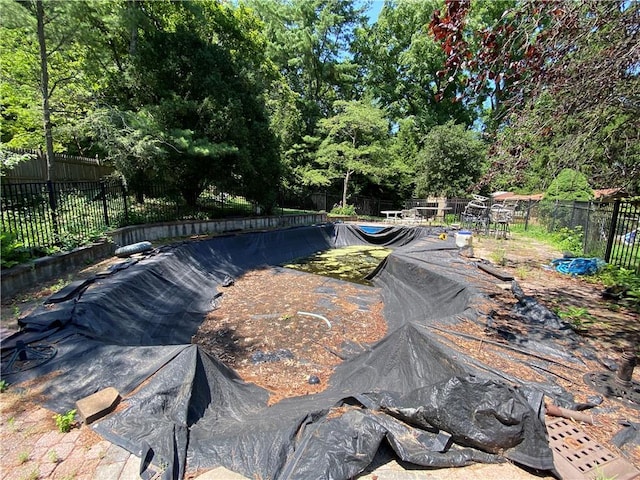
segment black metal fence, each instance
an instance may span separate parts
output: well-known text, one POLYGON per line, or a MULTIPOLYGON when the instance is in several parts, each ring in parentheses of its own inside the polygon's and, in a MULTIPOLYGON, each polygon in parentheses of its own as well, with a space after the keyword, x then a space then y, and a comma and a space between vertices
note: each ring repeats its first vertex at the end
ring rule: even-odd
MULTIPOLYGON (((362 216, 367 216, 378 217, 381 210, 393 209, 394 205, 392 201, 372 197, 356 195, 351 195, 348 200, 348 204, 354 206, 357 215, 362 216)), ((309 206, 316 211, 324 211, 329 212, 335 207, 339 207, 342 201, 342 196, 337 194, 332 194, 324 192, 317 192, 312 194, 308 197, 309 201, 309 206)))
POLYGON ((126 196, 120 182, 81 182, 63 183, 46 182, 42 183, 2 183, 1 191, 2 231, 9 233, 26 248, 47 248, 56 246, 62 249, 69 249, 100 237, 106 227, 120 224, 126 215, 126 196))
POLYGON ((621 199, 617 199, 609 201, 536 203, 530 214, 530 218, 545 224, 550 232, 556 232, 562 229, 581 230, 582 234, 582 247, 585 255, 602 258, 609 263, 636 271, 640 274, 640 202, 621 199))
POLYGON ((204 220, 232 216, 244 216, 256 214, 256 207, 242 196, 219 192, 212 187, 203 192, 196 206, 188 206, 177 191, 161 184, 145 186, 143 198, 128 191, 119 179, 91 182, 1 183, 0 188, 2 234, 12 236, 3 240, 16 242, 29 249, 54 249, 67 250, 101 238, 106 230, 130 225, 169 221, 196 219, 204 220))
MULTIPOLYGON (((259 207, 241 195, 219 191, 214 187, 208 188, 200 195, 196 206, 187 205, 178 191, 159 184, 145 186, 143 200, 126 189, 120 179, 91 182, 1 183, 0 188, 2 234, 29 249, 70 249, 100 238, 106 230, 130 225, 169 221, 217 219, 232 216, 248 216, 261 214, 259 207)), ((640 203, 619 199, 605 202, 550 202, 526 201, 512 202, 513 211, 512 226, 521 225, 524 230, 535 226, 544 228, 549 232, 556 232, 562 229, 581 230, 584 254, 599 257, 610 263, 640 272, 640 203)), ((276 214, 285 214, 285 209, 329 211, 340 202, 341 196, 323 193, 300 196, 280 192, 276 214)), ((433 205, 447 224, 460 222, 469 198, 449 198, 440 200, 426 199, 410 199, 404 207, 433 205)), ((393 202, 364 196, 351 196, 348 203, 355 206, 357 215, 379 217, 381 211, 398 208, 393 202)))

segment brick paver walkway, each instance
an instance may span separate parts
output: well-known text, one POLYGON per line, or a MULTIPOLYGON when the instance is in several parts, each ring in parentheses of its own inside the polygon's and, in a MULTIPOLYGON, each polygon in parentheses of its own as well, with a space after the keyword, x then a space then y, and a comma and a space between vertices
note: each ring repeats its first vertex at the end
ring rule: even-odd
MULTIPOLYGON (((20 394, 8 391, 0 394, 0 480, 139 480, 140 459, 122 448, 107 442, 85 425, 66 433, 59 433, 51 411, 35 405, 20 394)), ((534 476, 510 464, 490 465, 473 465, 469 467, 432 470, 406 470, 394 460, 364 473, 361 480, 498 480, 502 479, 517 480, 553 480, 551 476, 546 477, 534 476)), ((196 480, 243 480, 242 476, 219 467, 200 475, 196 480)))

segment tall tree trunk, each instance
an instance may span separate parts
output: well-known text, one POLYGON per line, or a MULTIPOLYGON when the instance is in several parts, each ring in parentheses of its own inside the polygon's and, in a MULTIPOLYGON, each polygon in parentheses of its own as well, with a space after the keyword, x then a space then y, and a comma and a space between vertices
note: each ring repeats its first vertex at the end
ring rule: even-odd
POLYGON ((54 159, 53 142, 50 117, 49 92, 48 57, 46 47, 44 9, 42 0, 36 0, 37 34, 39 43, 41 70, 41 87, 43 111, 43 121, 46 150, 47 172, 47 181, 53 181, 53 165, 54 159))
POLYGON ((131 29, 130 34, 129 55, 133 56, 137 53, 138 35, 138 31, 137 6, 135 1, 129 0, 127 3, 127 7, 129 11, 131 29))
POLYGON ((345 175, 343 190, 342 203, 342 207, 346 207, 347 203, 347 199, 348 183, 352 172, 348 170, 347 171, 345 175))

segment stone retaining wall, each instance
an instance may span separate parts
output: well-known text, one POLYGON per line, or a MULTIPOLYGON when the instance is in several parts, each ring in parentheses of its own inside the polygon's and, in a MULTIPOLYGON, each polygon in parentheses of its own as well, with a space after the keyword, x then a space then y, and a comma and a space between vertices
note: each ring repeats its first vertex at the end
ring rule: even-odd
POLYGON ((305 214, 241 218, 203 221, 193 221, 171 222, 125 227, 114 231, 109 234, 116 246, 123 246, 143 241, 152 241, 165 238, 187 237, 198 235, 208 235, 249 230, 260 230, 293 227, 323 223, 327 221, 326 213, 305 214))
POLYGON ((1 276, 1 298, 3 302, 12 298, 21 291, 28 289, 41 282, 53 279, 70 271, 90 264, 97 260, 113 255, 116 246, 109 241, 105 241, 81 247, 70 251, 36 259, 28 263, 18 265, 2 271, 1 276))
POLYGON ((210 235, 231 232, 272 229, 318 224, 327 222, 326 213, 318 214, 314 213, 282 216, 258 217, 201 221, 172 222, 125 227, 108 233, 109 240, 81 247, 71 251, 37 259, 29 263, 1 271, 1 301, 7 301, 22 291, 49 280, 112 255, 118 246, 123 246, 142 241, 154 241, 167 238, 187 237, 197 235, 210 235))

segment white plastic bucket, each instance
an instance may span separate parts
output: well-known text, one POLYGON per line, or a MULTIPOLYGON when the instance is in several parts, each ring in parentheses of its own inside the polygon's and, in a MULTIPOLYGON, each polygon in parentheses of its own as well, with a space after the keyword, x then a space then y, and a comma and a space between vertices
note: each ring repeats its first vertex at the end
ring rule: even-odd
POLYGON ((471 246, 473 237, 472 232, 467 230, 461 230, 456 233, 455 242, 457 247, 462 248, 471 246))

